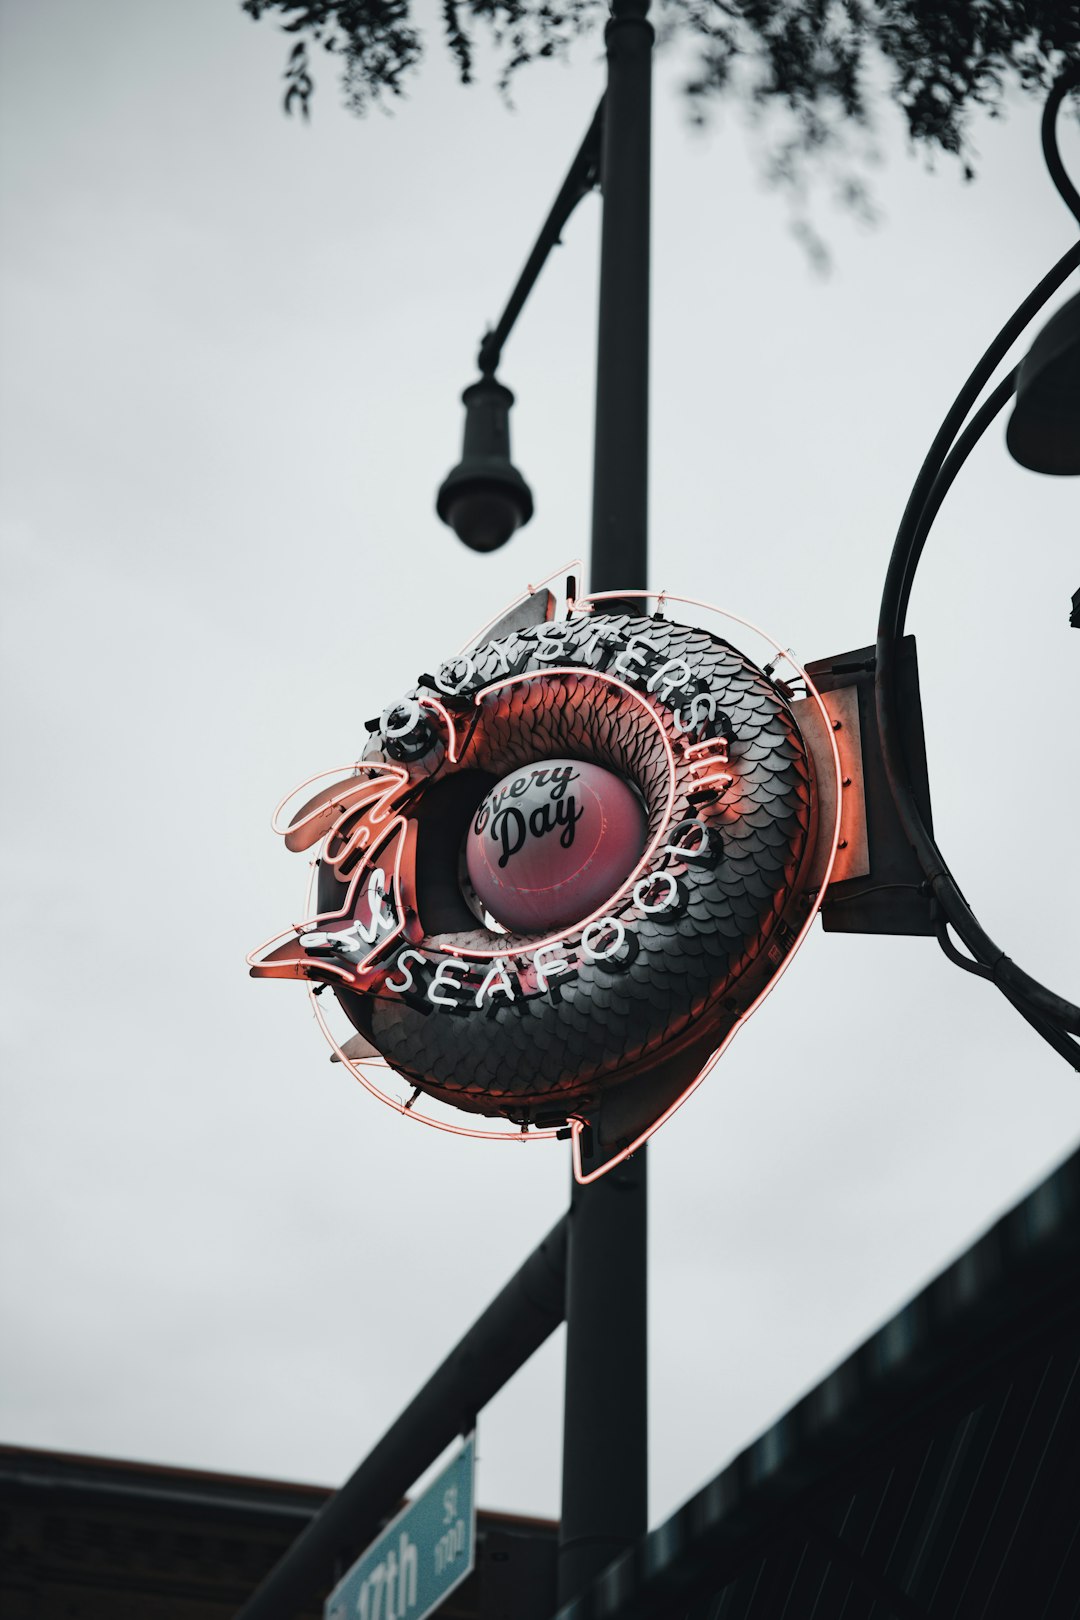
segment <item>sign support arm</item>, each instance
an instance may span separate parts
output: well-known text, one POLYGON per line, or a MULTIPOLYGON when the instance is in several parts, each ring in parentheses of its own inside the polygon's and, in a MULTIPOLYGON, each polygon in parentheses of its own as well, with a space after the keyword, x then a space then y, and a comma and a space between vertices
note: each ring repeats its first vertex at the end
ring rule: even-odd
POLYGON ((341 1489, 331 1497, 241 1609, 236 1620, 292 1620, 320 1585, 329 1590, 339 1557, 371 1539, 411 1485, 455 1438, 473 1427, 477 1413, 524 1364, 564 1319, 567 1216, 563 1216, 472 1326, 341 1489))

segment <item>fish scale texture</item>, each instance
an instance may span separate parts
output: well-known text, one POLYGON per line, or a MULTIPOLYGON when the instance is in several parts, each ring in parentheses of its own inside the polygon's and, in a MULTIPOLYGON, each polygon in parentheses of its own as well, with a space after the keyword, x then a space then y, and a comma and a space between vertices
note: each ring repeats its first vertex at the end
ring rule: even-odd
MULTIPOLYGON (((698 814, 722 836, 723 854, 714 868, 677 867, 686 908, 649 917, 629 906, 617 909, 637 948, 627 968, 582 960, 566 935, 574 972, 553 978, 548 992, 510 1001, 503 995, 457 1010, 386 993, 373 997, 371 1037, 390 1064, 422 1089, 470 1110, 521 1117, 536 1108, 569 1106, 616 1082, 632 1066, 638 1074, 683 1035, 725 1030, 753 996, 766 951, 791 903, 813 824, 812 766, 788 704, 760 671, 733 647, 708 633, 664 620, 597 614, 519 634, 473 651, 479 681, 505 679, 506 667, 531 676, 481 700, 479 719, 458 766, 503 774, 525 763, 555 757, 588 759, 621 773, 638 785, 648 807, 650 839, 665 820, 670 784, 669 751, 637 699, 584 670, 551 676, 552 664, 591 663, 604 656, 603 640, 620 648, 635 634, 647 639, 667 661, 683 658, 732 721, 728 770, 734 779, 718 803, 696 809, 689 799, 695 784, 685 765, 678 765, 671 825, 698 814)), ((539 938, 492 934, 478 926, 473 932, 429 937, 421 948, 436 956, 441 945, 517 957, 537 946, 539 938)), ((676 742, 674 714, 655 694, 648 699, 670 743, 676 742)))

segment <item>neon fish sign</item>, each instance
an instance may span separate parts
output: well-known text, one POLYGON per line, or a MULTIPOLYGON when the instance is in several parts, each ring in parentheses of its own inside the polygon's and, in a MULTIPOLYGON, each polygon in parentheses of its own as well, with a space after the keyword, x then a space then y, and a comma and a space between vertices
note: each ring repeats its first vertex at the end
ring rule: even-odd
POLYGON ((723 637, 662 616, 607 611, 603 598, 570 599, 558 618, 552 592, 540 589, 383 713, 353 771, 308 799, 279 829, 292 849, 321 846, 314 875, 315 912, 248 958, 254 977, 295 977, 332 990, 355 1034, 330 1041, 360 1080, 394 1106, 445 1130, 506 1135, 415 1110, 421 1098, 508 1123, 529 1139, 571 1134, 578 1177, 591 1180, 635 1147, 688 1095, 784 967, 813 919, 835 847, 839 813, 820 825, 818 774, 837 768, 835 750, 815 761, 784 690, 723 637), (372 1078, 371 1063, 397 1071, 414 1089, 407 1103, 394 1099, 372 1078))

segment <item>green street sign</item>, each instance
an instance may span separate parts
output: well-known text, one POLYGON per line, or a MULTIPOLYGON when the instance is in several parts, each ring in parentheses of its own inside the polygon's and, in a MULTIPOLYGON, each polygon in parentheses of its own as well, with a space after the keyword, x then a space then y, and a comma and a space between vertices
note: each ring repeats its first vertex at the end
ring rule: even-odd
POLYGON ((421 1496, 411 1502, 388 1524, 332 1591, 324 1606, 324 1620, 425 1620, 474 1568, 476 1543, 475 1476, 475 1433, 469 1435, 460 1451, 421 1496))

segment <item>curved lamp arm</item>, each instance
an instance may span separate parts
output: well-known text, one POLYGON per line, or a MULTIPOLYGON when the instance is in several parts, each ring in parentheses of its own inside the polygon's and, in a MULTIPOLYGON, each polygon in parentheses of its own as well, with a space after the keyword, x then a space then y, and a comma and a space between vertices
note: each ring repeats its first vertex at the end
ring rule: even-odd
MULTIPOLYGON (((968 422, 968 415, 999 363, 1041 307, 1080 264, 1080 242, 1065 253, 1003 327, 979 361, 948 412, 923 463, 901 519, 886 576, 879 615, 875 683, 877 718, 885 771, 897 811, 943 917, 938 938, 947 957, 962 967, 992 981, 1036 1031, 1075 1068, 1080 1071, 1080 1046, 1070 1035, 1080 1035, 1080 1008, 1054 993, 1009 959, 979 924, 922 816, 912 791, 897 719, 896 660, 914 577, 928 533, 944 498, 975 444, 1015 390, 1018 367, 1001 381, 968 422), (947 936, 950 925, 971 954, 963 957, 947 936)), ((1068 206, 1080 221, 1080 197, 1062 167, 1055 136, 1056 116, 1066 93, 1080 85, 1080 68, 1074 66, 1057 81, 1048 99, 1042 130, 1044 152, 1054 183, 1068 206)))
POLYGON ((1048 97, 1042 118, 1041 135, 1044 157, 1052 179, 1062 199, 1080 223, 1080 193, 1073 184, 1064 167, 1057 142, 1056 129, 1058 112, 1066 95, 1080 86, 1080 63, 1064 72, 1054 84, 1048 97))

